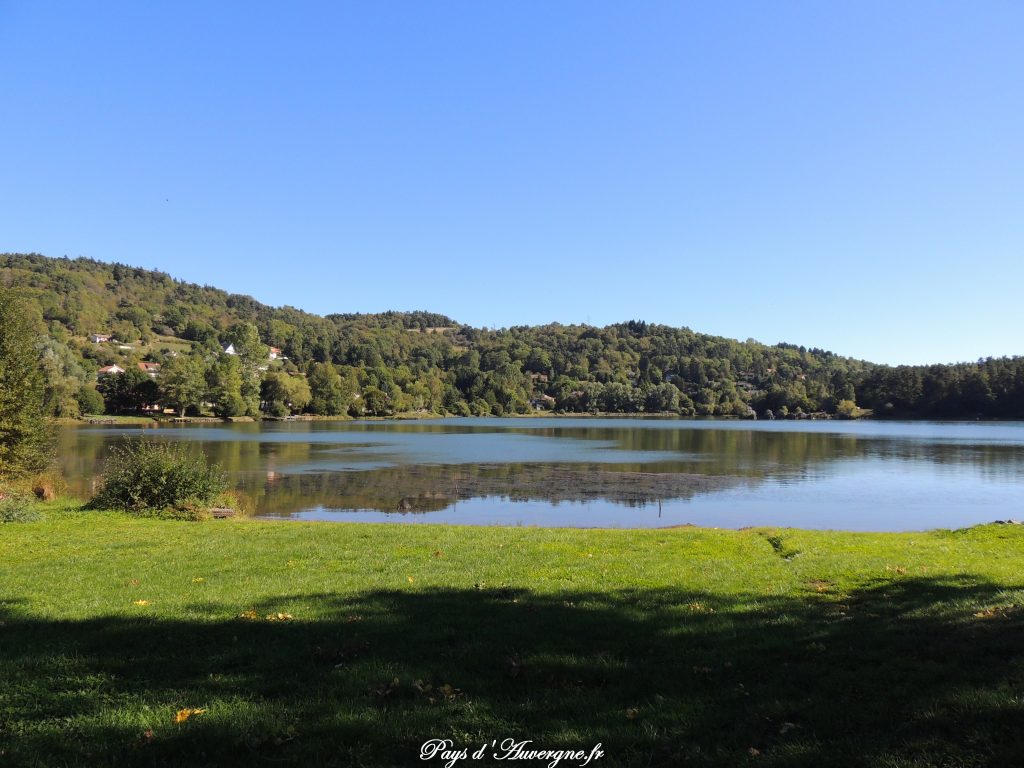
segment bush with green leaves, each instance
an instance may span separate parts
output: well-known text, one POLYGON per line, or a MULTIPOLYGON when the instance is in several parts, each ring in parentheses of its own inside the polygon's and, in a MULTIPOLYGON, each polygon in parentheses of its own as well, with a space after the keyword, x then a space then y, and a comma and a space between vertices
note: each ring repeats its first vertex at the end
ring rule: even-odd
POLYGON ((119 509, 140 513, 178 509, 193 509, 211 506, 227 486, 226 478, 218 468, 209 466, 204 455, 191 452, 186 444, 142 439, 126 442, 113 448, 105 464, 102 490, 91 501, 92 507, 119 509))
POLYGON ((31 496, 22 493, 6 491, 0 491, 0 523, 27 522, 33 522, 41 518, 39 514, 34 508, 36 500, 31 496))

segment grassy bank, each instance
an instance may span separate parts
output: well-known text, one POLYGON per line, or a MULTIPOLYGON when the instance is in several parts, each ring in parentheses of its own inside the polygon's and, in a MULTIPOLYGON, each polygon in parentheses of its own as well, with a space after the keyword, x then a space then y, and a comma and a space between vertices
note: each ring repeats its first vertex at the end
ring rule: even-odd
POLYGON ((449 738, 471 750, 496 738, 532 739, 537 747, 586 749, 601 741, 606 755, 593 765, 935 766, 1016 764, 1024 754, 1024 530, 1019 526, 986 526, 959 532, 861 534, 775 530, 724 531, 697 529, 609 531, 223 521, 194 524, 52 508, 42 522, 0 527, 0 765, 442 765, 418 760, 418 747, 426 738, 449 738))

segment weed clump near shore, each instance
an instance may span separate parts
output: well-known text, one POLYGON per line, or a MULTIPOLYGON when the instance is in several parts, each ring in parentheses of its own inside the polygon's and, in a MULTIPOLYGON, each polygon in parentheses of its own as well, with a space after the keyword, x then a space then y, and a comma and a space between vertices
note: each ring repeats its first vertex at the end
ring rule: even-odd
POLYGON ((34 522, 40 519, 40 515, 34 507, 35 498, 24 493, 0 490, 0 523, 34 522))
POLYGON ((227 483, 225 476, 218 468, 208 465, 205 455, 190 452, 185 445, 159 441, 141 440, 126 442, 114 448, 105 464, 102 488, 89 504, 94 508, 118 509, 141 515, 189 519, 202 519, 210 516, 210 508, 214 506, 226 491, 227 483))

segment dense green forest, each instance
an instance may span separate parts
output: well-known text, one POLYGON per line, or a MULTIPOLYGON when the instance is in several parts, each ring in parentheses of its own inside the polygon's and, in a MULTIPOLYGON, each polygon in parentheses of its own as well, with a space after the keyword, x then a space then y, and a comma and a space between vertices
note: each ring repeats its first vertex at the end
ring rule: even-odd
POLYGON ((39 347, 49 413, 62 417, 104 413, 133 413, 159 406, 180 413, 210 413, 224 417, 299 414, 378 416, 412 412, 465 415, 499 415, 537 412, 638 413, 773 418, 827 415, 854 417, 869 409, 878 417, 1024 418, 1024 357, 1013 357, 950 365, 889 367, 790 344, 767 345, 751 340, 743 342, 635 320, 599 328, 581 324, 480 330, 428 311, 318 316, 291 307, 273 308, 248 297, 176 280, 164 273, 86 259, 54 259, 35 254, 0 254, 0 284, 37 303, 43 319, 39 347))

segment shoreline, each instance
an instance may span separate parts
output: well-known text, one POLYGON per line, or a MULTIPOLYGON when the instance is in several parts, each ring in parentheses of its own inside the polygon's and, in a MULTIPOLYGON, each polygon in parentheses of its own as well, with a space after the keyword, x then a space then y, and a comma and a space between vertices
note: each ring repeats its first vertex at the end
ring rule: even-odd
POLYGON ((232 417, 198 416, 172 417, 141 415, 81 416, 74 418, 54 418, 51 422, 58 426, 95 425, 105 426, 164 424, 205 424, 325 422, 437 421, 451 419, 492 419, 509 420, 554 419, 632 420, 645 421, 785 423, 826 421, 886 423, 911 422, 1002 424, 1020 423, 1021 419, 987 419, 966 417, 954 418, 937 418, 906 416, 880 417, 876 415, 850 418, 826 414, 809 414, 802 418, 753 419, 736 416, 685 416, 669 413, 567 412, 536 412, 538 413, 473 416, 409 413, 403 413, 386 416, 330 416, 306 414, 287 417, 232 417))

